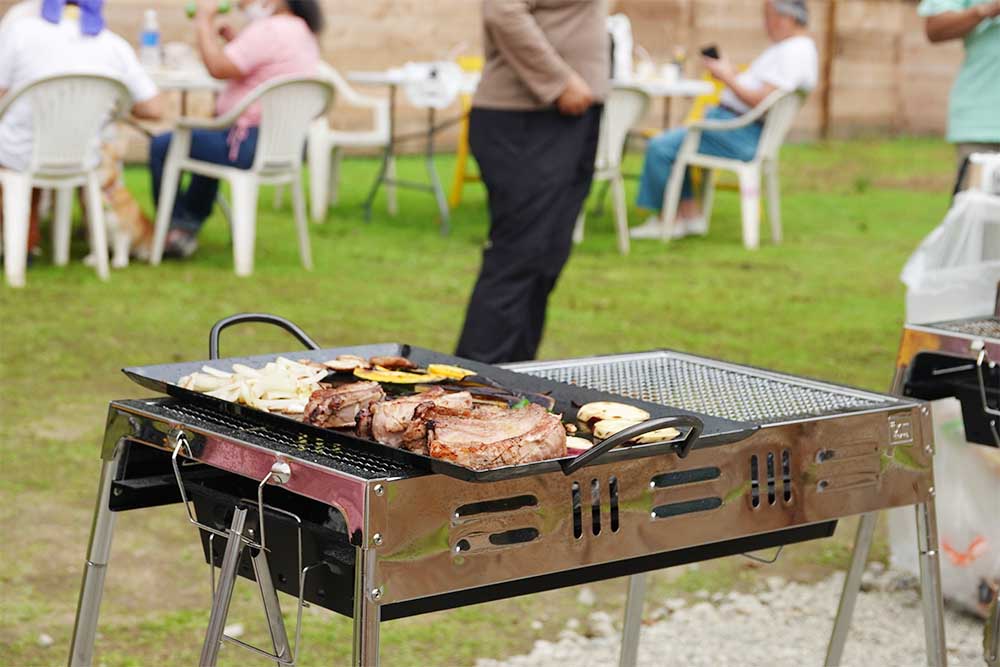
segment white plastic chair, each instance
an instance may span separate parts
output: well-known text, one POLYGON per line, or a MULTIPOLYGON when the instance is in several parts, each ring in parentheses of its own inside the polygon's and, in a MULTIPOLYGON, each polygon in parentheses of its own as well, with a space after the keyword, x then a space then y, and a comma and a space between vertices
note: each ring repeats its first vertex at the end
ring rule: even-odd
POLYGON ((240 276, 250 275, 253 269, 257 204, 260 184, 291 184, 300 256, 304 267, 311 270, 312 262, 301 177, 303 150, 309 125, 318 116, 325 113, 333 97, 333 86, 323 79, 294 77, 275 79, 258 87, 235 108, 223 116, 213 119, 179 118, 171 140, 162 179, 151 258, 153 266, 161 262, 181 173, 187 171, 229 181, 231 191, 231 225, 235 271, 240 276), (189 157, 192 133, 196 129, 224 129, 232 126, 246 109, 253 103, 260 104, 261 114, 254 163, 248 170, 196 160, 189 157))
POLYGON ((690 166, 701 166, 705 171, 702 208, 706 221, 710 221, 714 195, 714 169, 724 169, 736 172, 740 185, 742 216, 742 233, 744 246, 749 249, 758 249, 760 238, 760 193, 762 176, 767 178, 768 204, 768 215, 773 243, 780 243, 782 236, 778 171, 778 160, 780 149, 804 100, 802 93, 779 91, 774 92, 749 112, 735 119, 722 121, 704 120, 691 125, 674 164, 664 196, 662 241, 670 241, 680 198, 685 169, 690 166), (722 131, 740 129, 763 118, 763 127, 756 154, 749 162, 697 153, 703 130, 722 131))
POLYGON ((8 93, 0 102, 0 117, 19 100, 26 98, 30 101, 33 121, 33 154, 27 169, 22 172, 0 167, 0 185, 3 189, 3 241, 5 273, 8 284, 14 287, 24 287, 32 187, 54 188, 57 192, 55 222, 53 234, 55 264, 66 265, 69 257, 70 216, 73 189, 84 185, 91 251, 98 276, 104 281, 109 278, 108 246, 98 168, 98 149, 102 127, 119 111, 129 107, 131 98, 125 86, 116 79, 99 75, 69 74, 43 78, 8 93))
MULTIPOLYGON (((325 220, 329 206, 336 204, 339 196, 340 165, 344 148, 376 148, 384 150, 390 141, 390 109, 388 100, 365 96, 354 90, 335 68, 325 63, 321 63, 319 76, 329 81, 335 89, 338 100, 352 106, 370 109, 372 114, 372 129, 361 131, 346 131, 333 129, 326 116, 316 119, 310 126, 307 144, 307 155, 310 177, 310 210, 313 221, 318 223, 325 220)), ((395 215, 398 209, 395 185, 388 184, 387 189, 389 214, 395 215)), ((391 158, 387 168, 387 174, 391 182, 395 179, 396 171, 395 159, 391 158)))
MULTIPOLYGON (((619 252, 624 255, 629 253, 630 247, 627 204, 622 164, 629 132, 647 113, 650 102, 648 94, 638 88, 628 87, 616 87, 609 95, 605 103, 601 122, 598 146, 596 155, 594 181, 607 181, 611 184, 619 252)), ((574 243, 583 242, 586 212, 584 207, 579 214, 573 236, 574 243)))

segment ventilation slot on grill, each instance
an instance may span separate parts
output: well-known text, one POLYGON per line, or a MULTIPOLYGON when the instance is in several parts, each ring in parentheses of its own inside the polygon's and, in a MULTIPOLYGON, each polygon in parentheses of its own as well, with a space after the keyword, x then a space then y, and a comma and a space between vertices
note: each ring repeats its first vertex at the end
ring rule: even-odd
POLYGON ((788 504, 792 498, 792 481, 790 459, 790 451, 786 449, 782 451, 781 459, 782 468, 783 501, 788 504))
POLYGON ((757 455, 752 455, 750 461, 751 505, 755 508, 759 507, 760 503, 760 481, 758 459, 757 455))
POLYGON ((658 474, 651 479, 651 483, 654 488, 665 488, 718 479, 722 473, 718 467, 705 467, 668 473, 658 474))
POLYGON ((722 503, 721 498, 715 497, 708 497, 699 499, 662 505, 653 508, 651 514, 652 518, 657 519, 668 518, 686 514, 712 510, 721 507, 722 503))
POLYGON ((618 487, 618 482, 616 477, 612 476, 609 480, 610 510, 610 526, 612 532, 617 532, 619 528, 619 510, 618 487))
POLYGON ((768 504, 774 506, 776 499, 775 459, 774 454, 769 452, 766 459, 767 463, 767 488, 768 504))
POLYGON ((489 535, 489 542, 494 545, 499 546, 511 545, 533 541, 540 535, 539 530, 535 528, 529 527, 506 531, 501 533, 497 533, 489 535))
POLYGON ((456 553, 459 553, 468 551, 472 548, 470 542, 466 539, 460 539, 455 545, 455 549, 456 553))
POLYGON ((480 514, 512 511, 527 507, 534 507, 538 505, 537 497, 530 495, 523 495, 512 497, 473 503, 460 506, 455 512, 455 517, 460 518, 480 514))
POLYGON ((601 513, 600 482, 596 479, 591 479, 591 500, 592 530, 594 536, 599 535, 601 531, 601 513))
POLYGON ((582 537, 582 500, 580 487, 579 483, 574 481, 571 487, 571 497, 573 520, 573 533, 575 538, 578 539, 582 537))

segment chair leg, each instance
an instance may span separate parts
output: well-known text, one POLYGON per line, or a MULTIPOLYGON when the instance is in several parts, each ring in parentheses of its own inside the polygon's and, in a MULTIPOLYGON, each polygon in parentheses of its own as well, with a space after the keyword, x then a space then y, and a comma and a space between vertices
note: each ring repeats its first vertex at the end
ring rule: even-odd
POLYGON ((31 203, 31 178, 25 174, 14 172, 8 172, 3 177, 3 227, 4 267, 7 283, 12 287, 23 287, 25 283, 26 265, 31 203))
POLYGON ((338 204, 339 200, 341 169, 343 154, 342 149, 338 148, 333 150, 330 163, 328 184, 329 192, 328 199, 329 205, 334 206, 338 204))
POLYGON ((740 186, 741 202, 743 244, 748 249, 759 249, 760 225, 760 187, 761 175, 759 169, 755 167, 748 167, 738 172, 740 186))
POLYGON ((686 164, 683 160, 678 159, 674 164, 665 193, 663 207, 661 213, 662 223, 661 241, 666 242, 671 241, 681 195, 686 164))
POLYGON ((249 174, 245 175, 230 179, 232 218, 231 230, 232 236, 235 273, 239 276, 249 276, 253 270, 255 242, 257 200, 259 193, 259 185, 256 178, 249 174))
POLYGON ((91 172, 88 176, 86 187, 86 202, 87 216, 90 235, 90 252, 98 275, 101 280, 107 280, 109 276, 108 245, 106 223, 105 223, 100 183, 96 172, 91 172))
POLYGON ((715 185, 716 180, 714 170, 706 169, 701 169, 702 179, 702 185, 701 189, 702 195, 702 214, 706 222, 706 233, 710 225, 714 205, 715 185))
POLYGON ((624 179, 620 173, 615 176, 611 184, 612 193, 614 204, 614 214, 617 231, 618 243, 619 252, 623 255, 629 254, 630 248, 629 226, 628 221, 627 203, 624 179))
POLYGON ((585 208, 582 208, 577 218, 574 228, 572 239, 574 244, 580 245, 584 239, 584 231, 587 214, 585 208))
POLYGON ((773 243, 777 244, 781 243, 783 236, 781 218, 780 187, 779 183, 778 166, 776 162, 770 162, 765 165, 764 172, 767 182, 768 196, 767 209, 773 243))
POLYGON ((387 163, 386 176, 389 182, 385 184, 387 197, 387 205, 388 213, 393 216, 397 215, 398 209, 397 189, 395 183, 397 176, 396 161, 395 156, 390 156, 387 163))
POLYGON ((304 268, 312 271, 313 265, 309 235, 308 222, 306 216, 305 201, 302 184, 301 175, 298 175, 295 180, 291 185, 295 220, 297 232, 300 258, 304 268))
POLYGON ((55 189, 55 200, 52 235, 53 245, 53 259, 56 266, 64 266, 69 262, 71 230, 71 219, 74 187, 64 187, 55 189))
POLYGON ((153 243, 150 258, 150 265, 159 265, 162 259, 166 237, 169 230, 174 205, 181 174, 178 164, 168 155, 162 177, 155 223, 153 243))
POLYGON ((318 130, 311 130, 306 144, 307 162, 309 169, 309 195, 310 215, 313 222, 319 223, 325 220, 327 208, 330 160, 330 147, 322 137, 326 132, 326 128, 321 125, 318 130))

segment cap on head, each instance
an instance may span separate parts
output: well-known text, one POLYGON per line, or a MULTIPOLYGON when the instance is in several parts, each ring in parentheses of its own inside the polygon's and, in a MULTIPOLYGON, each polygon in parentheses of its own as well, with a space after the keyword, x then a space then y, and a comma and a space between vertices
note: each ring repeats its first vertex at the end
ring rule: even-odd
POLYGON ((773 7, 780 14, 792 18, 799 24, 803 26, 807 25, 809 20, 809 12, 806 0, 770 0, 773 7))

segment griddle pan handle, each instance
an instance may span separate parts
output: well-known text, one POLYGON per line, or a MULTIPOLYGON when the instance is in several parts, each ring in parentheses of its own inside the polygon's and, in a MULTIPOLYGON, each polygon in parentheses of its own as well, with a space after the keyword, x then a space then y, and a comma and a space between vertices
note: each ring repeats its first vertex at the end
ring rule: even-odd
POLYGON ((636 437, 649 432, 672 427, 686 427, 691 430, 683 442, 677 444, 677 455, 681 458, 686 457, 691 448, 700 436, 704 427, 703 422, 696 416, 682 415, 651 419, 623 430, 607 438, 592 448, 569 461, 564 461, 562 465, 564 474, 569 475, 581 468, 592 463, 607 452, 624 443, 636 437))
POLYGON ((225 329, 233 325, 245 323, 262 323, 271 324, 281 328, 290 333, 309 349, 314 350, 321 349, 319 345, 301 329, 289 320, 275 315, 263 313, 240 313, 220 320, 213 325, 209 337, 209 358, 214 360, 219 358, 219 340, 221 332, 225 329))

